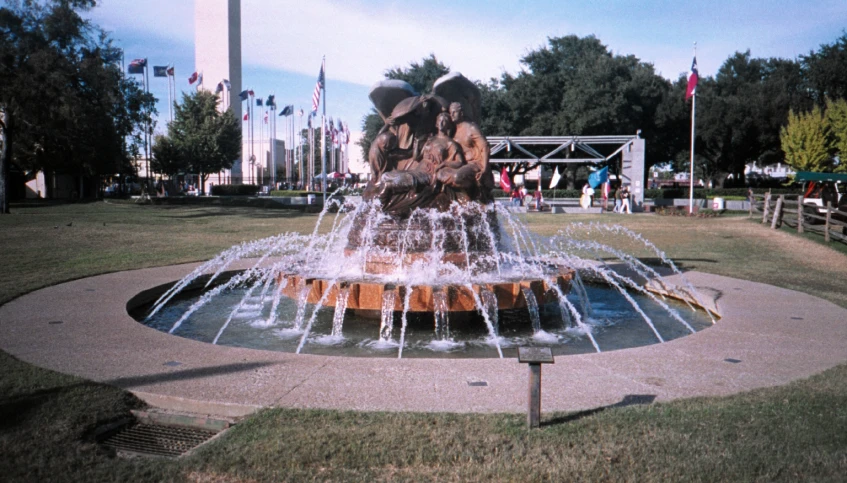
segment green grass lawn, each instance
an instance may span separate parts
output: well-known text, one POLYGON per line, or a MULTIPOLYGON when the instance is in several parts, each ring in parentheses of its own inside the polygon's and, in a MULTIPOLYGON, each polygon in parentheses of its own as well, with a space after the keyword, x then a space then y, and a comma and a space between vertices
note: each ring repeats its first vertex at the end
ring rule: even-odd
MULTIPOLYGON (((93 444, 91 432, 96 426, 119 418, 142 404, 126 391, 37 368, 0 352, 0 481, 552 481, 585 480, 697 481, 806 480, 843 481, 847 470, 847 366, 843 365, 801 382, 720 398, 704 398, 637 406, 605 408, 579 413, 545 413, 541 430, 526 431, 524 415, 482 415, 375 413, 280 409, 260 411, 193 455, 176 461, 114 458, 93 444)), ((242 208, 142 206, 130 204, 93 203, 34 207, 13 207, 13 215, 0 216, 0 304, 44 286, 99 273, 203 260, 234 244, 287 231, 310 232, 318 216, 289 211, 242 208)), ((843 246, 768 228, 740 216, 700 219, 651 216, 576 216, 538 214, 526 216, 534 232, 549 236, 570 222, 616 222, 644 235, 686 270, 696 270, 762 282, 811 293, 847 308, 847 251, 843 246)), ((639 244, 615 239, 619 247, 648 260, 656 256, 639 244)))

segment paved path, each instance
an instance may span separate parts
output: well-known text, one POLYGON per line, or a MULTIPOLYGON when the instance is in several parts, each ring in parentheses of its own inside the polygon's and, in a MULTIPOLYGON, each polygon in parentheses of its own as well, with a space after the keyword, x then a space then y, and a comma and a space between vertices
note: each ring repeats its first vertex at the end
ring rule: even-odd
MULTIPOLYGON (((261 407, 271 406, 400 411, 525 412, 528 368, 513 359, 402 359, 348 358, 291 354, 217 346, 168 335, 135 322, 126 312, 126 302, 140 292, 181 278, 197 265, 182 265, 109 274, 69 282, 28 294, 0 307, 0 348, 31 364, 126 388, 153 405, 169 409, 227 416, 243 415, 261 407)), ((847 361, 847 310, 813 296, 766 285, 691 271, 685 275, 700 291, 713 299, 723 318, 714 326, 693 335, 662 344, 611 352, 559 357, 555 364, 543 366, 542 410, 582 410, 635 400, 667 400, 699 396, 726 395, 761 387, 780 385, 815 374, 847 361)))

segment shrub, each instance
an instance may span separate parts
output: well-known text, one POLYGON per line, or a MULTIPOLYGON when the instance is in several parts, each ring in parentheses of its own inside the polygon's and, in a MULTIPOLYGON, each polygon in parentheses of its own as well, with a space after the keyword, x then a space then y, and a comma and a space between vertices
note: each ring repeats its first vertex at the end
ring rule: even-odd
POLYGON ((260 188, 258 185, 253 185, 242 184, 238 185, 214 185, 212 188, 212 195, 217 196, 254 196, 259 192, 260 188))

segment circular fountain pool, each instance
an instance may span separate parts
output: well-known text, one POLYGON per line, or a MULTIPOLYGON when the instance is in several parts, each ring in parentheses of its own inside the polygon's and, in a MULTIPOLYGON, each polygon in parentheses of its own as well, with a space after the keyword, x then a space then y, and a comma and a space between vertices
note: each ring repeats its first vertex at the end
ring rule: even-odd
MULTIPOLYGON (((584 293, 590 302, 584 307, 577 293, 568 294, 569 303, 578 307, 584 326, 578 328, 569 315, 563 316, 559 303, 539 304, 537 313, 540 330, 535 330, 527 307, 500 311, 495 315, 489 314, 496 322, 497 342, 493 340, 480 313, 448 313, 440 331, 432 313, 408 312, 402 357, 477 358, 498 357, 497 344, 507 356, 519 346, 549 346, 556 356, 593 352, 595 348, 585 332, 590 329, 597 344, 605 351, 635 347, 658 343, 657 337, 643 319, 646 315, 666 342, 690 334, 690 330, 669 314, 668 308, 682 315, 691 327, 698 331, 712 324, 706 312, 691 309, 680 301, 664 300, 665 308, 645 294, 629 294, 645 314, 632 310, 632 304, 616 290, 600 284, 585 284, 584 293)), ((275 318, 271 316, 276 296, 250 296, 248 287, 236 287, 223 292, 195 311, 174 331, 174 335, 211 343, 224 325, 228 326, 216 343, 223 345, 288 352, 296 352, 305 331, 294 328, 298 305, 296 300, 285 297, 278 298, 276 310, 282 315, 275 318)), ((342 330, 334 330, 335 312, 334 307, 319 307, 310 331, 305 339, 301 353, 358 357, 398 357, 402 312, 393 312, 390 336, 379 337, 380 314, 364 313, 349 309, 345 311, 342 330)), ((183 291, 149 319, 145 319, 151 308, 150 304, 136 306, 129 311, 135 319, 159 330, 168 332, 202 295, 201 289, 183 291)), ((305 311, 311 313, 316 307, 310 304, 305 311)))

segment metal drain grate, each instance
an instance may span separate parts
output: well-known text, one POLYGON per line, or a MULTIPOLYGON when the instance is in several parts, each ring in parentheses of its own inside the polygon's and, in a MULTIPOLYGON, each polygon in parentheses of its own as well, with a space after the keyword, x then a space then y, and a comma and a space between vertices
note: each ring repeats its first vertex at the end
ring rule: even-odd
POLYGON ((131 423, 104 439, 100 443, 116 450, 138 454, 169 457, 176 457, 196 447, 214 436, 217 432, 208 430, 143 423, 131 423))

